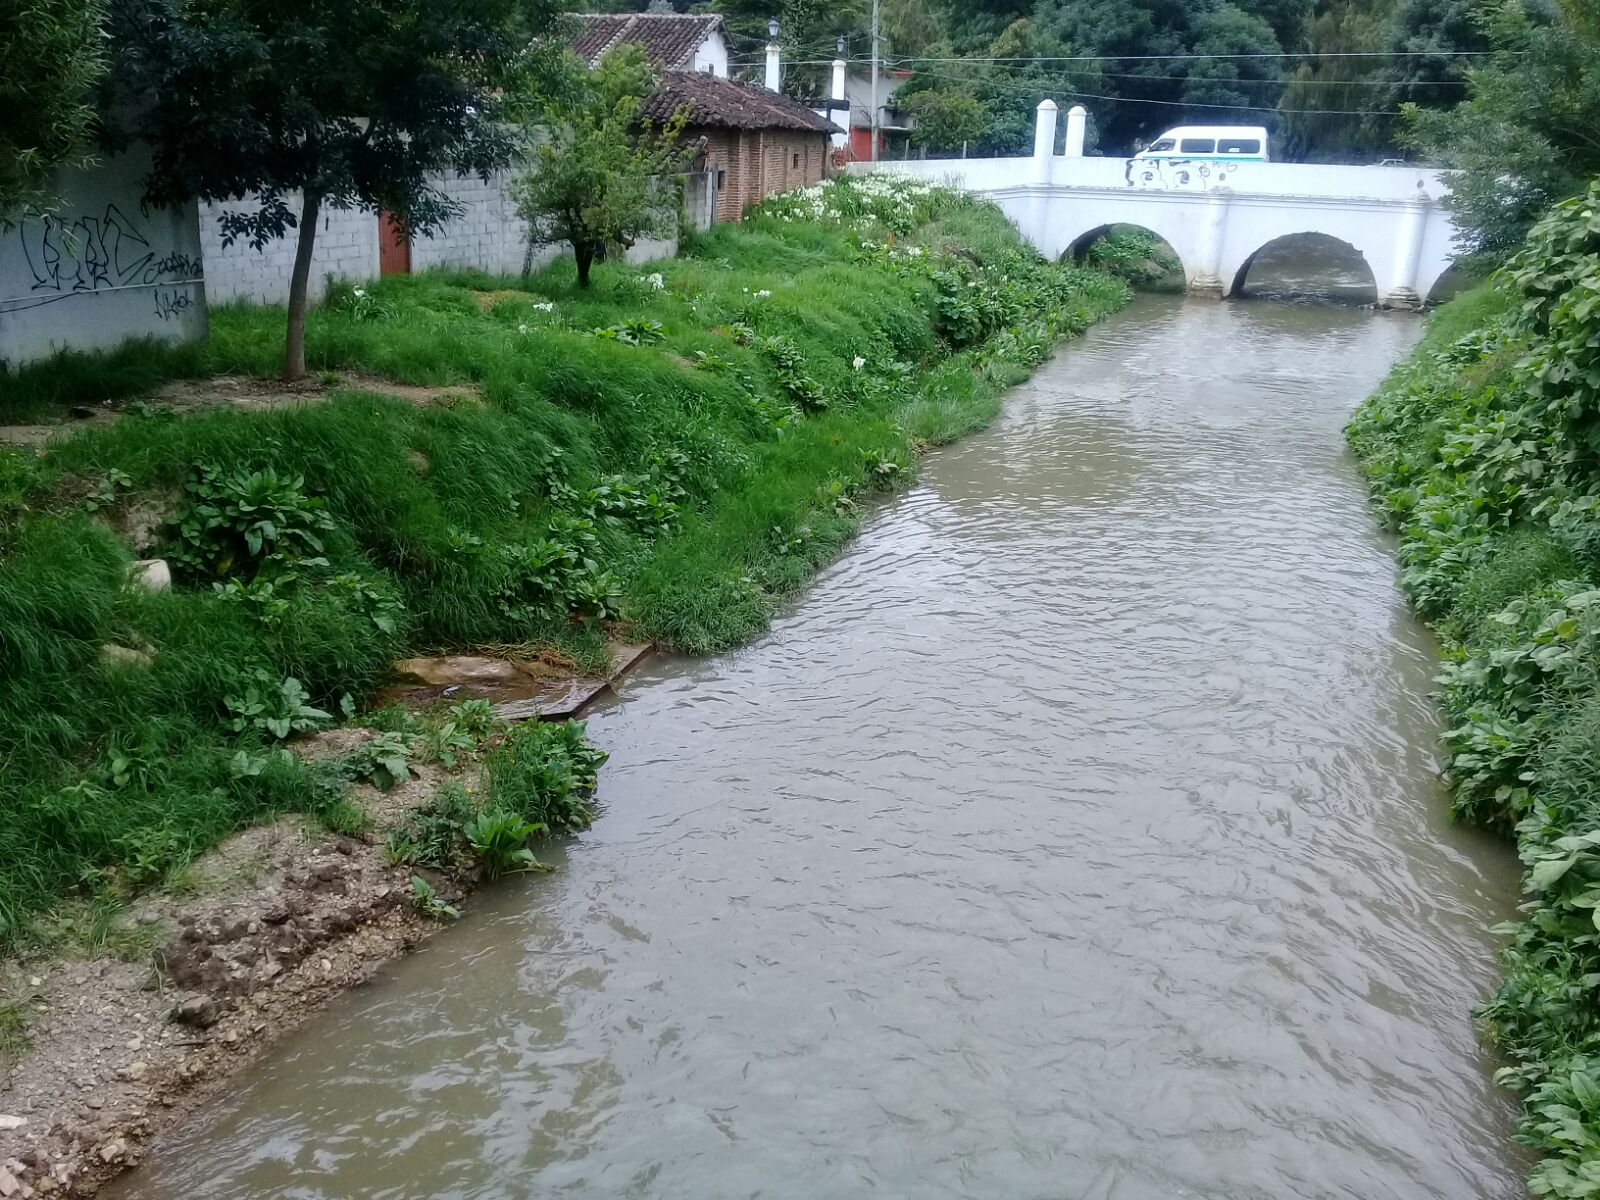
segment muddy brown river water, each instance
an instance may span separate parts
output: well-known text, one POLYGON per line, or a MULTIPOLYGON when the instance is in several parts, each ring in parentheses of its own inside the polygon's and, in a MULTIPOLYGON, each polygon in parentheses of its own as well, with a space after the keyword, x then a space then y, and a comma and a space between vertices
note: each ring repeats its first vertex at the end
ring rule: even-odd
POLYGON ((993 428, 929 459, 920 484, 873 515, 860 540, 758 644, 712 660, 653 659, 592 716, 592 733, 614 756, 602 775, 602 820, 560 852, 561 870, 481 892, 467 920, 320 1017, 114 1191, 123 1200, 481 1200, 530 1197, 897 1197, 1043 1200, 1461 1200, 1521 1195, 1510 1100, 1490 1084, 1495 1061, 1475 1037, 1468 1009, 1494 985, 1496 939, 1486 931, 1515 906, 1516 862, 1503 843, 1448 824, 1436 770, 1431 641, 1406 613, 1340 426, 1420 331, 1417 320, 1336 307, 1145 298, 1062 353, 1015 393, 993 428))

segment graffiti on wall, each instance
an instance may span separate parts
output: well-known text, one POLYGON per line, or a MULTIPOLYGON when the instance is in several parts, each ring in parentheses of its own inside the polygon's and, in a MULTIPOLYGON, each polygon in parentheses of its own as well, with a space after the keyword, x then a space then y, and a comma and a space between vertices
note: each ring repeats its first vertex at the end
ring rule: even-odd
MULTIPOLYGON (((108 203, 100 216, 81 216, 68 222, 53 214, 18 224, 17 234, 31 280, 30 292, 36 299, 28 308, 95 291, 193 281, 202 275, 202 262, 196 257, 176 251, 161 254, 138 225, 116 205, 108 203)), ((158 301, 158 315, 167 320, 171 315, 158 301)))
POLYGON ((1127 160, 1125 176, 1128 186, 1156 190, 1205 191, 1222 183, 1238 169, 1239 163, 1200 159, 1131 159, 1127 160))

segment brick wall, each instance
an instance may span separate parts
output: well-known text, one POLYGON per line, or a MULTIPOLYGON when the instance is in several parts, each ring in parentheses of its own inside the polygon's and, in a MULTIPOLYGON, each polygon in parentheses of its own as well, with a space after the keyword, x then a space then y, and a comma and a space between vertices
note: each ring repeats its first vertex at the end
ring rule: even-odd
POLYGON ((716 204, 717 221, 739 221, 745 208, 772 193, 815 184, 824 178, 828 159, 828 134, 781 130, 734 130, 716 128, 691 131, 691 138, 705 137, 705 170, 723 173, 716 204))

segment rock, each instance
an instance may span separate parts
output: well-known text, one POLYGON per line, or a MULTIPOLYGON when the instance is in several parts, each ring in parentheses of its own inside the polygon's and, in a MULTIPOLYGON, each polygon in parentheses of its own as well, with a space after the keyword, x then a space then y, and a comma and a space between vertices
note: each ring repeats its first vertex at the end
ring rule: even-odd
POLYGON ((173 1008, 170 1018, 177 1023, 200 1028, 208 1028, 216 1023, 222 1016, 221 1006, 215 999, 205 996, 193 996, 182 1001, 173 1008))
POLYGON ((135 561, 131 569, 130 582, 139 584, 153 591, 169 590, 173 584, 170 568, 165 559, 145 559, 135 561))
POLYGON ((15 1195, 21 1190, 22 1186, 11 1171, 0 1167, 0 1197, 11 1197, 15 1195))
POLYGON ((28 1124, 28 1118, 14 1115, 0 1115, 0 1131, 7 1131, 21 1128, 28 1124))
POLYGON ((396 675, 405 681, 436 686, 455 684, 505 684, 526 682, 526 677, 508 660, 473 656, 441 656, 408 659, 397 662, 394 667, 396 675))
POLYGON ((155 651, 148 647, 133 648, 113 643, 102 644, 100 655, 102 663, 109 667, 131 667, 142 668, 149 667, 154 661, 155 651))
POLYGON ((96 1152, 101 1161, 108 1164, 119 1160, 126 1156, 127 1150, 126 1142, 121 1138, 114 1138, 99 1147, 96 1152))
POLYGON ((142 1078, 149 1072, 150 1068, 148 1063, 141 1061, 135 1061, 127 1068, 128 1074, 130 1079, 137 1080, 142 1078))

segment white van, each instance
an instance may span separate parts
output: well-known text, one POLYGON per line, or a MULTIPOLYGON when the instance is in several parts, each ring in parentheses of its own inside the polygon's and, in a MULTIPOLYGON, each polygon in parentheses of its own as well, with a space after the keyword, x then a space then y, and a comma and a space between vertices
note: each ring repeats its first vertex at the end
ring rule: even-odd
POLYGON ((1181 126, 1165 131, 1134 157, 1141 160, 1160 159, 1208 160, 1238 162, 1270 162, 1267 130, 1263 127, 1229 126, 1181 126))

